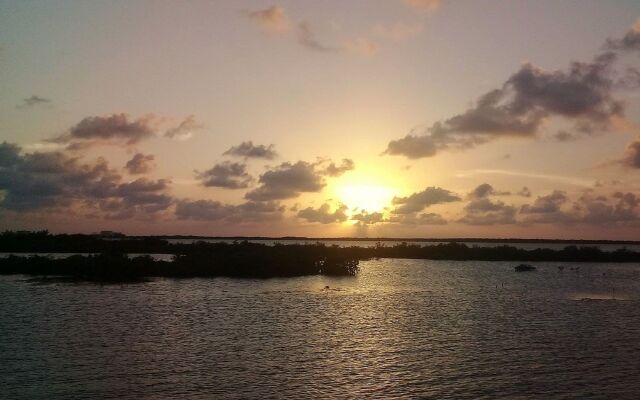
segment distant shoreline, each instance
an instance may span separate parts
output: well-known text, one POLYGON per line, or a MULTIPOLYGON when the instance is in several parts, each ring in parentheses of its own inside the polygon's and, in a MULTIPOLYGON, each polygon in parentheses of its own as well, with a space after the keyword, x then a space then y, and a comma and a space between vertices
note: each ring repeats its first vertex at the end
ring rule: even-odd
POLYGON ((636 241, 630 240, 607 240, 585 239, 548 239, 540 238, 534 239, 516 238, 413 238, 375 237, 310 237, 284 236, 280 237, 260 236, 209 236, 187 235, 126 235, 122 238, 138 239, 145 239, 152 238, 166 240, 236 240, 240 241, 244 240, 267 241, 320 241, 318 242, 333 241, 355 242, 359 241, 374 242, 434 242, 438 243, 461 242, 494 243, 556 243, 561 244, 565 243, 570 244, 623 244, 640 245, 640 240, 636 241))
MULTIPOLYGON (((377 243, 373 246, 341 246, 314 239, 288 239, 299 243, 288 243, 282 239, 268 239, 277 243, 246 239, 237 240, 229 239, 207 242, 194 238, 188 238, 189 242, 171 242, 165 237, 128 237, 112 232, 110 237, 91 235, 51 235, 45 232, 17 233, 5 232, 0 235, 0 252, 19 253, 76 253, 68 257, 57 259, 37 255, 17 256, 13 255, 0 259, 0 275, 20 274, 42 276, 66 276, 70 279, 100 282, 139 282, 151 277, 183 278, 212 277, 264 278, 315 275, 350 276, 357 274, 359 262, 376 258, 475 261, 554 262, 595 262, 640 263, 640 252, 622 248, 606 252, 596 246, 578 246, 574 243, 561 249, 542 248, 525 249, 505 244, 494 246, 469 246, 470 242, 454 241, 425 244, 394 241, 392 245, 388 243, 377 243), (149 254, 173 254, 172 261, 154 260, 149 254), (142 254, 131 258, 127 254, 142 254), (77 253, 97 253, 81 255, 77 253)), ((382 242, 379 238, 368 240, 382 242)))

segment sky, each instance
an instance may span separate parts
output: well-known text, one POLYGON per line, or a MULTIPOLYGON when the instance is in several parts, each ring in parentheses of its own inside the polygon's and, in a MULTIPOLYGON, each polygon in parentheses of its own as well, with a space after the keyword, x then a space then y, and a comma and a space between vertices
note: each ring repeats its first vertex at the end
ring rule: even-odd
POLYGON ((52 232, 91 232, 110 230, 133 234, 236 236, 557 238, 562 239, 640 239, 640 2, 633 0, 595 1, 392 0, 310 1, 227 1, 217 0, 0 1, 0 230, 46 229, 52 232))

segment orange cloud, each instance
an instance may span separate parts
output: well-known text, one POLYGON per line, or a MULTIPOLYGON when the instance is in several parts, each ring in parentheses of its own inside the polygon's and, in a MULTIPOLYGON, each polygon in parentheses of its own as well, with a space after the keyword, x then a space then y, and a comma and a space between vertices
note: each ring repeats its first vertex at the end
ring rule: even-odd
POLYGON ((290 30, 290 21, 284 9, 277 5, 265 9, 252 11, 247 11, 246 14, 249 18, 256 22, 260 28, 269 33, 283 34, 290 30))

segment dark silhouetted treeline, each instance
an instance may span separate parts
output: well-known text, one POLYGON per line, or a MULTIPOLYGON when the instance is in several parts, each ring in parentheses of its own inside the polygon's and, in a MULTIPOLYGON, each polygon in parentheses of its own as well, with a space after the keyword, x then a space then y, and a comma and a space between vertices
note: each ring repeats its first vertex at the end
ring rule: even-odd
POLYGON ((22 274, 43 277, 63 277, 67 280, 110 283, 123 282, 138 282, 154 277, 181 278, 203 278, 222 277, 255 278, 289 277, 310 275, 351 276, 357 274, 359 261, 348 250, 336 246, 328 247, 321 245, 269 245, 246 242, 232 243, 197 243, 189 246, 189 251, 174 255, 172 262, 156 260, 149 256, 128 257, 125 253, 106 252, 95 255, 75 255, 60 259, 51 258, 43 256, 19 256, 13 255, 0 259, 0 275, 22 274))
POLYGON ((401 243, 391 246, 377 245, 373 247, 350 247, 328 246, 321 243, 311 244, 270 244, 246 242, 199 242, 184 244, 176 244, 157 238, 105 238, 95 235, 51 235, 46 232, 24 233, 6 232, 0 235, 0 252, 64 253, 99 253, 91 256, 76 255, 63 259, 52 259, 40 256, 0 258, 0 274, 22 274, 42 276, 65 276, 75 280, 103 282, 133 282, 152 277, 186 278, 197 277, 241 277, 260 278, 314 275, 318 274, 341 276, 348 276, 357 274, 359 261, 374 258, 391 258, 449 260, 516 261, 592 262, 640 262, 640 253, 623 249, 607 252, 595 247, 568 246, 561 250, 540 248, 532 250, 520 249, 512 246, 482 247, 471 246, 461 243, 445 243, 424 246, 401 243), (159 261, 149 257, 127 257, 130 253, 155 254, 174 254, 173 261, 159 261))
POLYGON ((528 250, 506 245, 491 247, 471 247, 465 244, 453 242, 427 246, 413 245, 402 243, 392 246, 377 246, 371 249, 370 257, 387 258, 399 258, 445 260, 471 260, 494 261, 528 261, 581 262, 640 262, 640 252, 631 251, 623 248, 613 251, 603 251, 595 246, 567 246, 563 249, 559 250, 540 248, 528 250))

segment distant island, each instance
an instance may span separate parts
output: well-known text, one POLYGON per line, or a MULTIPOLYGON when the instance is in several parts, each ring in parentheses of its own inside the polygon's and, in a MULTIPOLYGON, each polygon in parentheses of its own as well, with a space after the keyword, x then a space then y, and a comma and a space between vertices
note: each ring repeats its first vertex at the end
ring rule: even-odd
POLYGON ((0 275, 20 274, 44 277, 60 277, 66 280, 98 282, 138 282, 157 277, 178 278, 215 277, 256 278, 289 277, 311 275, 350 276, 357 274, 360 261, 376 258, 423 259, 440 260, 592 262, 640 262, 640 253, 623 248, 612 251, 604 251, 595 246, 568 246, 559 250, 540 248, 528 250, 506 245, 491 247, 470 246, 456 241, 428 245, 412 244, 401 242, 391 245, 380 243, 370 247, 326 245, 320 241, 316 243, 269 244, 244 240, 225 242, 208 242, 195 240, 191 243, 173 243, 162 237, 138 237, 73 234, 54 235, 47 232, 9 232, 0 233, 0 253, 12 253, 0 260, 0 275), (80 253, 64 258, 50 258, 37 253, 80 253), (155 259, 149 254, 172 254, 172 261, 164 261, 155 259), (14 253, 36 253, 30 256, 18 255, 14 253), (129 254, 144 254, 132 258, 129 254))

